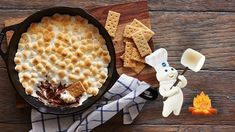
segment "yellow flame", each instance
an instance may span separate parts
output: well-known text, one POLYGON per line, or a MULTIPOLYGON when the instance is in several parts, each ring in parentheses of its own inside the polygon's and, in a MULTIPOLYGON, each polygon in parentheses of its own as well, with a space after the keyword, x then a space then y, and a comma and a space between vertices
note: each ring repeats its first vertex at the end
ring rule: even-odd
POLYGON ((211 101, 208 95, 204 94, 204 92, 202 92, 194 98, 193 103, 193 107, 189 107, 189 111, 192 112, 193 115, 213 115, 217 113, 217 109, 213 108, 212 109, 211 102, 211 101))
POLYGON ((211 101, 208 95, 205 95, 204 92, 201 92, 199 96, 198 94, 195 98, 194 96, 193 105, 196 109, 206 110, 211 108, 212 106, 211 105, 211 101))

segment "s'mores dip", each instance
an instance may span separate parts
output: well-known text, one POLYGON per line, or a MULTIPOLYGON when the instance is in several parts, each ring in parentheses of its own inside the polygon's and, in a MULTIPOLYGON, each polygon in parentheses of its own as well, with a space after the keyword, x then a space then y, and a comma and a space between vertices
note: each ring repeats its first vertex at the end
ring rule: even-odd
POLYGON ((55 14, 50 17, 43 17, 39 23, 32 23, 26 32, 22 34, 21 38, 18 45, 18 49, 14 59, 16 65, 15 69, 18 73, 20 82, 25 89, 26 94, 36 97, 47 105, 53 106, 57 106, 77 103, 73 106, 77 106, 81 105, 83 101, 92 96, 96 96, 107 78, 108 72, 108 66, 110 62, 110 56, 104 39, 97 28, 88 22, 88 20, 79 16, 73 16, 67 15, 55 14))

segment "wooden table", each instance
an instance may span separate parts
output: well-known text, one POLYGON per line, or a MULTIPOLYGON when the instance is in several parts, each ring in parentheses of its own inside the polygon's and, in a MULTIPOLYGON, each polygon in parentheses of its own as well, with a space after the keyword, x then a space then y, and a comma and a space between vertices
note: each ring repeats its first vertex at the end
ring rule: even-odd
MULTIPOLYGON (((187 86, 183 91, 185 96, 184 104, 180 116, 171 116, 168 118, 161 117, 162 104, 162 100, 158 99, 157 101, 149 102, 144 106, 143 110, 132 125, 122 125, 122 119, 120 114, 111 119, 108 123, 94 130, 95 131, 183 131, 234 131, 235 127, 235 81, 232 79, 235 79, 235 1, 227 0, 218 0, 214 1, 202 0, 190 0, 186 1, 180 0, 150 0, 148 2, 150 15, 153 29, 156 34, 153 39, 155 49, 162 47, 167 48, 169 55, 169 63, 177 69, 182 70, 183 68, 180 63, 180 56, 185 49, 190 47, 201 52, 206 55, 207 59, 204 68, 201 72, 197 73, 187 72, 186 76, 189 82, 187 86), (192 104, 193 97, 202 90, 209 94, 212 100, 212 105, 218 109, 218 115, 210 117, 192 116, 187 110, 192 104)), ((9 80, 4 62, 0 58, 0 131, 27 131, 31 129, 30 118, 30 108, 20 109, 15 109, 15 91, 12 87, 9 80), (1 121, 13 120, 16 122, 3 123, 1 121)), ((123 3, 123 0, 118 0, 111 2, 105 0, 95 1, 90 1, 82 0, 78 1, 74 0, 66 1, 68 0, 36 0, 32 1, 24 0, 0 0, 0 28, 2 28, 4 20, 27 14, 29 15, 40 9, 47 8, 53 6, 88 7, 92 7, 123 3)))

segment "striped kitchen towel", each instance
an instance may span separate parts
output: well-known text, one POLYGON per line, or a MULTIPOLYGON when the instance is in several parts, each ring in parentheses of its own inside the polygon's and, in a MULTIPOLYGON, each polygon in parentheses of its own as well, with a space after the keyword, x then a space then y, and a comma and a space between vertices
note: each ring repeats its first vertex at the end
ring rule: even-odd
POLYGON ((109 91, 105 93, 102 99, 88 109, 88 110, 81 114, 77 114, 75 113, 71 115, 59 115, 43 114, 33 109, 31 114, 32 128, 31 132, 62 132, 66 131, 71 132, 81 132, 83 131, 88 132, 100 125, 103 124, 115 115, 120 111, 123 110, 123 124, 131 124, 137 116, 144 105, 146 100, 138 96, 143 92, 151 86, 144 82, 132 77, 123 74, 112 87, 109 91))

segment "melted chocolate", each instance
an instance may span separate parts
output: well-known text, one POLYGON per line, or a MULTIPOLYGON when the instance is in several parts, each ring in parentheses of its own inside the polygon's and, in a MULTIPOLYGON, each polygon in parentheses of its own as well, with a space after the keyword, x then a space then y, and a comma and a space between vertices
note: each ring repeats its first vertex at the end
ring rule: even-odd
MULTIPOLYGON (((35 93, 41 98, 48 101, 51 104, 49 105, 56 106, 66 106, 71 104, 66 103, 61 99, 60 98, 60 94, 68 87, 66 87, 60 83, 58 86, 54 85, 53 85, 47 81, 43 82, 42 81, 38 87, 40 89, 35 93)), ((75 103, 79 102, 79 98, 76 98, 77 102, 75 103)))

